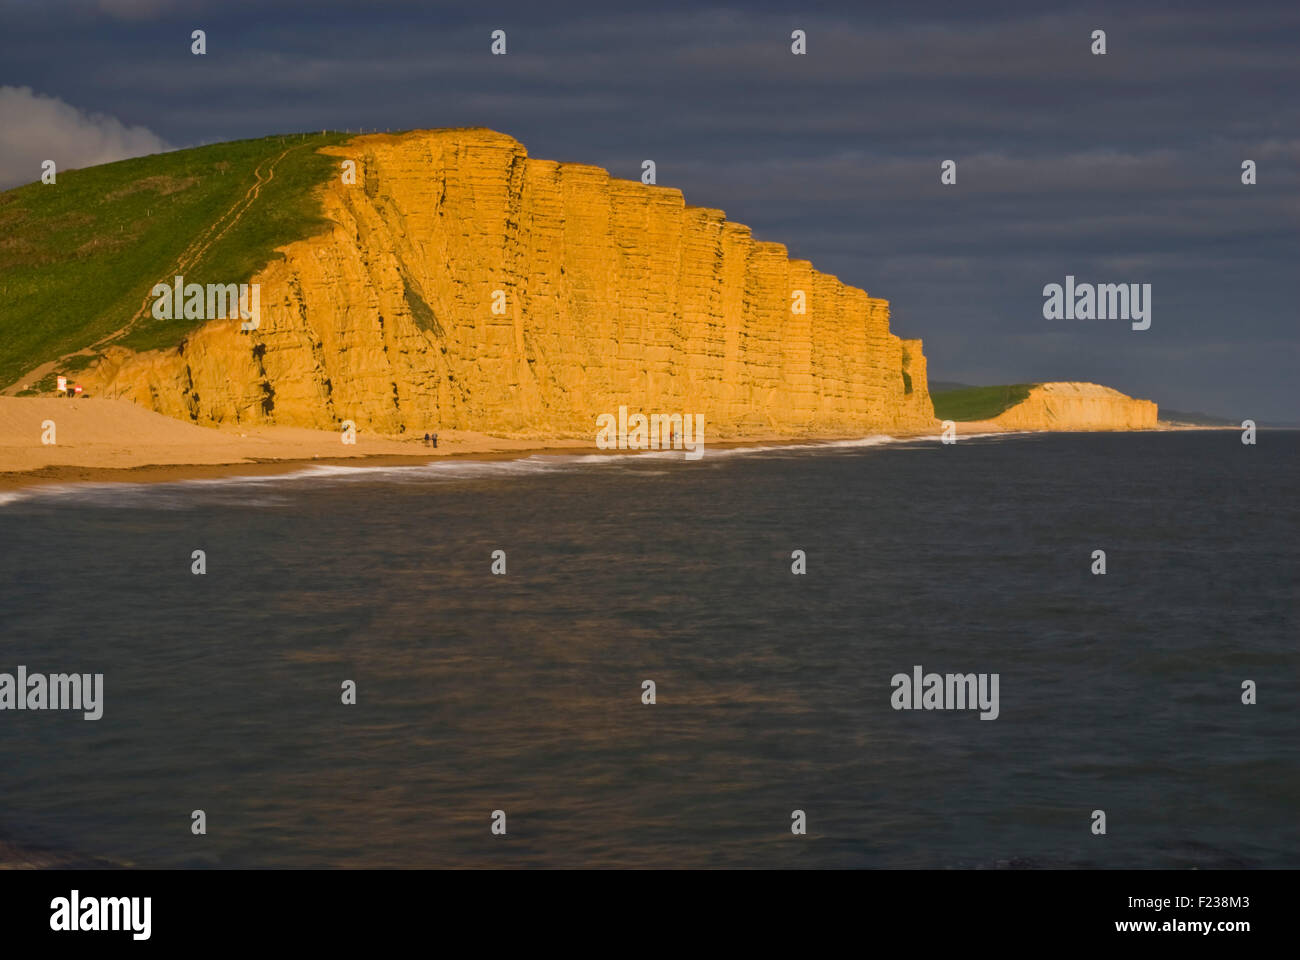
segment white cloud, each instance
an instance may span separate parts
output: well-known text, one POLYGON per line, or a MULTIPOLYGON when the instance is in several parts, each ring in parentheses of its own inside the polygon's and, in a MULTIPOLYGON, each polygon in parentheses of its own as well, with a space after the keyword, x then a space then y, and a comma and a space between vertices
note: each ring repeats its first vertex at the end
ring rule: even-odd
POLYGON ((57 98, 38 94, 28 87, 1 86, 0 91, 0 190, 40 179, 42 161, 53 160, 59 172, 173 149, 171 145, 143 126, 128 127, 113 117, 101 114, 87 114, 57 98))

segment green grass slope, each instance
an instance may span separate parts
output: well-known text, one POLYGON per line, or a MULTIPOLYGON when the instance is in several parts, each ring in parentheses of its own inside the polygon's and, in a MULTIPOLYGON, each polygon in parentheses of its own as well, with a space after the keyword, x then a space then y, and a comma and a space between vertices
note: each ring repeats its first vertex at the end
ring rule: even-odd
MULTIPOLYGON (((169 282, 182 255, 205 242, 210 244, 184 272, 187 283, 243 283, 275 256, 275 249, 324 228, 313 189, 338 170, 338 159, 317 154, 317 148, 349 139, 344 133, 279 136, 226 143, 137 158, 79 170, 59 171, 53 186, 38 182, 0 193, 0 389, 39 365, 92 345, 131 323, 156 283, 169 282), (258 168, 265 183, 237 221, 234 217, 258 182, 258 168)), ((140 350, 175 345, 203 321, 156 321, 147 313, 118 343, 140 350)), ((80 355, 59 366, 69 371, 86 367, 94 358, 80 355)))
POLYGON ((1034 384, 1015 384, 980 387, 972 387, 931 393, 936 418, 943 420, 964 421, 976 421, 992 419, 1011 407, 1025 400, 1034 384))

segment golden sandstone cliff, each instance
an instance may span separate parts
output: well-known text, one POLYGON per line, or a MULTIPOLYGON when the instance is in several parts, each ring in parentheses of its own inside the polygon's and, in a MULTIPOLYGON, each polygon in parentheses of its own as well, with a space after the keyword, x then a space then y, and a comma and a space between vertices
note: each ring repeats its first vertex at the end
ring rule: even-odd
POLYGON ((889 304, 790 258, 781 244, 754 241, 748 227, 728 221, 720 210, 687 206, 679 190, 620 180, 595 167, 533 159, 516 140, 487 130, 467 129, 364 136, 324 152, 357 162, 354 186, 335 176, 322 190, 328 232, 289 245, 251 281, 262 285, 259 329, 241 334, 238 320, 209 321, 175 349, 138 354, 114 347, 84 379, 93 395, 127 398, 162 413, 202 423, 271 423, 330 429, 349 419, 361 430, 391 434, 453 428, 525 436, 592 436, 596 417, 626 404, 632 411, 703 413, 710 437, 749 434, 860 434, 878 430, 930 429, 934 422, 920 340, 901 340, 889 330, 889 304), (807 310, 795 311, 800 290, 807 310))
POLYGON ((1157 428, 1158 409, 1154 402, 1130 397, 1114 389, 1093 383, 1067 382, 1053 382, 1035 385, 1025 400, 1005 411, 989 422, 1002 429, 1015 431, 1024 430, 1128 430, 1157 428))

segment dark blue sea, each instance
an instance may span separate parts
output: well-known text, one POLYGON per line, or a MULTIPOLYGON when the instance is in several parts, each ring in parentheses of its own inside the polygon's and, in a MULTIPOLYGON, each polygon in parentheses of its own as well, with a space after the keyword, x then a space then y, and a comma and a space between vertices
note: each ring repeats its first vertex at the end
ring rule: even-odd
POLYGON ((1249 447, 1232 431, 1092 435, 1055 434, 860 443, 660 456, 548 456, 382 469, 319 467, 283 477, 72 487, 7 495, 0 507, 0 671, 104 673, 104 717, 49 711, 0 711, 0 836, 12 845, 123 864, 170 867, 748 867, 845 868, 1300 867, 1300 496, 1300 432, 1266 431, 1249 447), (999 674, 999 712, 892 709, 892 676, 923 671, 999 674), (805 811, 807 835, 791 833, 792 810, 805 811), (205 811, 207 834, 191 833, 191 811, 205 811), (792 574, 792 551, 806 551, 807 574, 792 574), (493 550, 506 551, 506 575, 491 573, 493 550), (491 834, 493 810, 506 812, 506 835, 491 834), (206 551, 206 575, 192 574, 192 551, 206 551), (357 704, 340 702, 345 680, 356 682, 357 704), (1254 681, 1258 703, 1242 704, 1242 682, 1254 681), (1091 573, 1096 549, 1106 551, 1106 575, 1091 573), (1093 834, 1093 810, 1105 811, 1106 834, 1093 834), (642 703, 643 680, 655 681, 656 703, 642 703))

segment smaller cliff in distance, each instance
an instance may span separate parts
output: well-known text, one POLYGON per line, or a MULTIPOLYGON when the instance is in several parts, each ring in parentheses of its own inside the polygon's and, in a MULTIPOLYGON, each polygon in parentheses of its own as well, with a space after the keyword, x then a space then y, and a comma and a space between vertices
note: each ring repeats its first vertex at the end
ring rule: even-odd
POLYGON ((1093 383, 1075 382, 1038 383, 966 388, 933 394, 936 417, 972 424, 977 423, 980 429, 1020 431, 1097 431, 1158 429, 1158 404, 1148 400, 1132 398, 1112 388, 1093 383))

